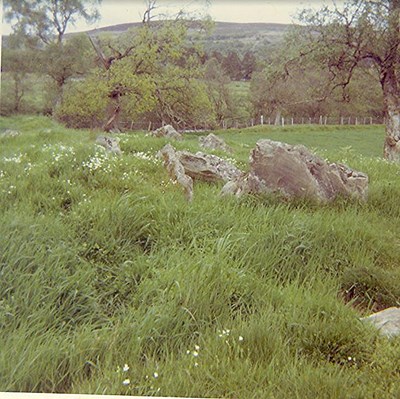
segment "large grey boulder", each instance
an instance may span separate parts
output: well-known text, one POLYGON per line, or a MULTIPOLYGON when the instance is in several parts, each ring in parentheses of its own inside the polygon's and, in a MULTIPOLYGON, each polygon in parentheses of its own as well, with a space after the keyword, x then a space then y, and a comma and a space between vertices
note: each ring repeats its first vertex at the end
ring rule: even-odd
POLYGON ((119 138, 117 138, 106 136, 98 136, 96 139, 96 144, 97 144, 103 147, 108 151, 112 153, 117 155, 121 155, 123 153, 122 152, 119 145, 119 138))
POLYGON ((182 140, 183 138, 182 134, 178 132, 170 125, 166 125, 149 133, 150 136, 155 137, 164 137, 176 140, 182 140))
POLYGON ((185 173, 194 179, 212 182, 222 181, 226 182, 239 177, 242 173, 238 168, 229 162, 217 156, 198 152, 195 154, 185 151, 178 151, 178 156, 180 161, 185 169, 185 173))
POLYGON ((186 175, 184 167, 180 161, 179 157, 176 150, 169 143, 161 149, 159 153, 164 161, 164 165, 166 168, 171 179, 175 181, 181 185, 184 189, 186 198, 190 202, 193 198, 193 181, 190 176, 186 175))
POLYGON ((205 149, 217 150, 221 150, 230 153, 234 152, 233 151, 224 141, 224 140, 218 137, 212 133, 211 133, 207 136, 203 136, 199 137, 199 142, 201 147, 205 149))
POLYGON ((394 337, 400 335, 400 308, 395 307, 391 307, 379 312, 373 314, 367 317, 360 319, 364 322, 367 322, 372 324, 379 330, 380 334, 389 338, 394 337))
POLYGON ((172 180, 176 181, 184 187, 186 198, 190 201, 193 197, 193 180, 201 180, 209 182, 226 181, 239 177, 242 173, 239 169, 227 161, 214 155, 205 154, 200 152, 194 154, 187 151, 178 151, 168 143, 158 152, 162 158, 165 166, 172 180))
POLYGON ((239 176, 236 180, 228 182, 222 190, 222 194, 233 194, 237 196, 247 193, 277 193, 289 198, 306 198, 322 202, 328 202, 340 196, 366 200, 368 188, 368 176, 363 173, 351 170, 348 166, 341 164, 330 164, 315 155, 302 145, 293 146, 288 144, 265 139, 258 141, 250 156, 250 170, 248 174, 239 176))

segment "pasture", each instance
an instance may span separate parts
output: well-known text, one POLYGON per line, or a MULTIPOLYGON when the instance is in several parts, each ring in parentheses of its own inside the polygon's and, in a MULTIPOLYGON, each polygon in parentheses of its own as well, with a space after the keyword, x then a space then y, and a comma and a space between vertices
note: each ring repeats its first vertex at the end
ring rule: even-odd
MULTIPOLYGON (((230 159, 245 171, 250 150, 260 137, 303 144, 333 162, 342 162, 370 176, 369 198, 365 204, 344 200, 325 205, 260 196, 222 198, 219 194, 222 184, 195 183, 193 203, 187 203, 180 187, 172 183, 156 154, 168 141, 145 136, 144 131, 118 134, 123 155, 116 158, 94 144, 98 132, 67 129, 44 117, 0 118, 0 131, 9 128, 22 132, 18 137, 0 137, 0 391, 16 391, 233 398, 400 398, 400 339, 382 339, 373 328, 360 322, 360 317, 390 306, 400 306, 400 166, 381 159, 384 134, 383 126, 316 126, 260 127, 216 132, 234 149, 234 155, 216 154, 230 159)), ((172 143, 176 148, 199 152, 198 134, 188 134, 183 142, 172 143)))

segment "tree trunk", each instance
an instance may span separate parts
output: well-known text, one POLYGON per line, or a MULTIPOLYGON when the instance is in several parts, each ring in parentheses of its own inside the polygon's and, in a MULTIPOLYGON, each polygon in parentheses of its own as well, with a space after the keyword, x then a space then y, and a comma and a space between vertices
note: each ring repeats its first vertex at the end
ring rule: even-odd
POLYGON ((400 89, 396 77, 394 67, 392 67, 384 70, 381 76, 381 82, 384 98, 386 122, 386 136, 384 146, 384 157, 389 160, 392 161, 400 162, 400 89))
POLYGON ((381 84, 383 92, 386 118, 386 135, 384 147, 384 157, 391 161, 400 162, 400 88, 396 69, 399 65, 400 35, 400 0, 389 0, 389 15, 388 28, 387 51, 381 67, 381 84))
MULTIPOLYGON (((120 102, 121 92, 115 91, 109 95, 111 101, 107 109, 107 120, 102 129, 107 132, 113 131, 114 132, 119 132, 119 120, 121 109, 121 100, 120 102)), ((111 67, 112 63, 115 59, 115 57, 106 57, 100 46, 97 39, 92 38, 88 33, 88 37, 99 59, 102 63, 104 67, 105 71, 109 71, 111 67)), ((119 59, 124 57, 128 55, 129 51, 125 51, 125 55, 120 55, 119 59)))
POLYGON ((23 79, 17 74, 15 75, 14 76, 14 96, 15 100, 14 101, 14 112, 17 113, 20 111, 21 101, 23 97, 24 93, 22 81, 23 79))
POLYGON ((392 161, 400 162, 400 107, 388 107, 386 114, 386 136, 384 146, 384 157, 389 160, 392 161))
POLYGON ((121 109, 120 98, 118 94, 117 96, 113 97, 112 96, 112 101, 109 106, 107 110, 107 113, 109 116, 107 121, 103 127, 103 130, 107 132, 120 132, 119 125, 119 118, 121 109))
POLYGON ((274 124, 275 126, 279 126, 281 123, 281 112, 278 108, 276 111, 274 124))

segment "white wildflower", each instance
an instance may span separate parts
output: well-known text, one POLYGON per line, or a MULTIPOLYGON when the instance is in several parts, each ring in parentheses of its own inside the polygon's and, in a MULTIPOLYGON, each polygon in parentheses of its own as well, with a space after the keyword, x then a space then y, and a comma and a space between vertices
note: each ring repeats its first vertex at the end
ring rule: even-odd
POLYGON ((122 370, 124 371, 122 372, 126 372, 129 371, 129 367, 128 364, 126 364, 124 365, 122 370))
POLYGON ((143 160, 156 164, 160 163, 160 160, 155 156, 149 153, 141 152, 136 152, 132 154, 132 155, 137 158, 143 160))
POLYGON ((226 337, 230 335, 230 330, 228 329, 224 330, 226 329, 223 329, 222 332, 219 330, 217 331, 219 332, 218 336, 221 338, 226 337))
POLYGON ((126 386, 128 386, 130 383, 130 379, 126 379, 124 380, 123 380, 122 384, 126 386))
POLYGON ((18 153, 20 154, 15 154, 14 156, 7 158, 9 157, 3 157, 3 161, 5 162, 14 163, 21 163, 22 159, 26 154, 18 153))

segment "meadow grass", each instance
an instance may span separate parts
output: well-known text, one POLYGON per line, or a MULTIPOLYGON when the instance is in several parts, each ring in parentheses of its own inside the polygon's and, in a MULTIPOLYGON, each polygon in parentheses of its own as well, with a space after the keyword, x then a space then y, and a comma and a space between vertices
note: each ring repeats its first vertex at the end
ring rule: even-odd
MULTIPOLYGON (((400 304, 400 214, 398 202, 400 194, 400 166, 380 159, 384 133, 382 127, 264 127, 216 132, 235 149, 234 156, 216 152, 245 168, 250 150, 259 138, 269 138, 306 145, 331 161, 341 161, 370 175, 369 201, 363 203, 340 200, 326 206, 302 201, 285 201, 272 197, 247 196, 240 199, 219 197, 221 185, 196 182, 194 202, 186 202, 181 188, 170 181, 156 153, 168 141, 147 137, 142 131, 119 134, 122 156, 110 156, 94 143, 98 132, 67 129, 44 117, 1 118, 0 129, 12 128, 21 131, 20 137, 0 137, 0 391, 18 391, 242 398, 392 398, 400 396, 400 339, 385 340, 371 327, 360 322, 359 318, 373 311, 400 304)), ((178 148, 199 151, 198 135, 188 135, 183 142, 172 143, 178 148)))

